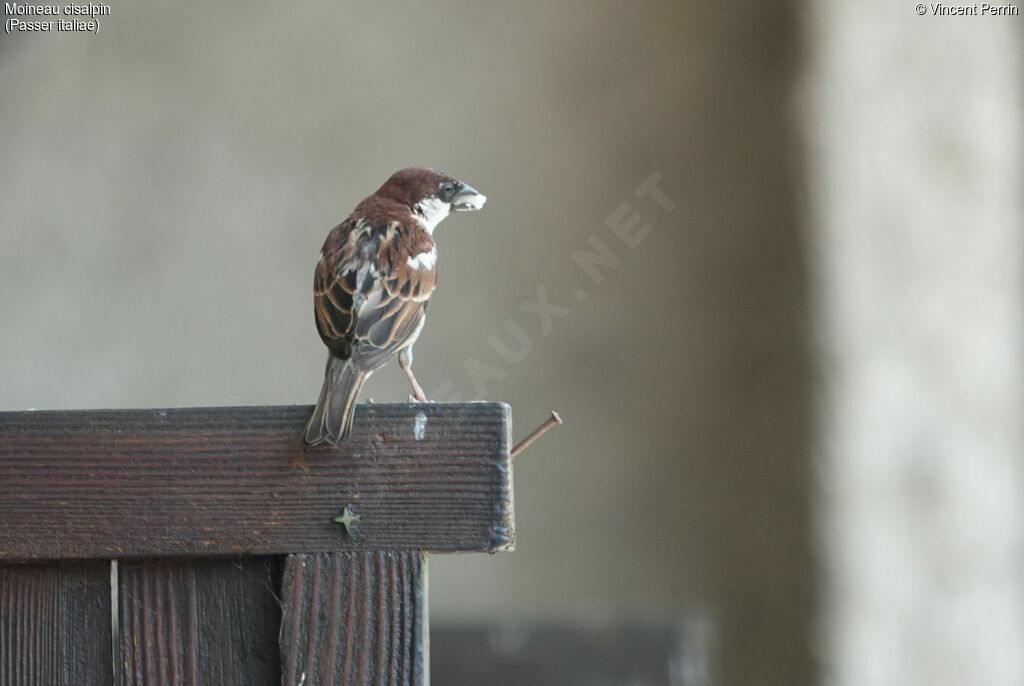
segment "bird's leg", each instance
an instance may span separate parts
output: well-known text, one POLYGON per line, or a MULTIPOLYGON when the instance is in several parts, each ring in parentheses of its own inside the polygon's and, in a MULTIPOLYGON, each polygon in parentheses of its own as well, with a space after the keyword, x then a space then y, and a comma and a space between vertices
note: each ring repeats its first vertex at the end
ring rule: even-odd
POLYGON ((411 385, 413 390, 413 395, 409 397, 416 402, 428 402, 425 394, 414 376, 412 369, 412 362, 413 358, 412 353, 411 346, 403 349, 399 354, 398 358, 400 367, 405 374, 411 385))

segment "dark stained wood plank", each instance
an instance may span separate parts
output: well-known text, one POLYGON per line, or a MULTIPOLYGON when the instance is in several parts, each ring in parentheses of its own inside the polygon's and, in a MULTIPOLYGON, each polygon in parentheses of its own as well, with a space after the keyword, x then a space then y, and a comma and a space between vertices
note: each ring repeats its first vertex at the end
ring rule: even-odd
POLYGON ((416 549, 432 551, 492 551, 512 548, 513 535, 508 406, 497 403, 365 405, 358 407, 353 435, 343 448, 303 446, 300 435, 310 407, 195 408, 163 410, 0 413, 0 559, 38 559, 256 554, 384 549, 416 549), (349 533, 333 520, 348 504, 360 519, 349 533))
POLYGON ((713 632, 707 617, 695 614, 674 618, 635 619, 624 621, 612 619, 574 622, 566 621, 556 622, 507 620, 491 623, 434 624, 431 628, 431 667, 433 682, 440 684, 486 684, 490 686, 531 686, 553 684, 561 686, 590 686, 594 684, 642 684, 646 686, 709 686, 715 682, 712 666, 713 632))
POLYGON ((0 686, 79 686, 87 684, 112 684, 110 564, 101 560, 81 563, 0 565, 0 686))
POLYGON ((125 686, 197 686, 207 684, 247 686, 276 686, 281 683, 278 640, 281 612, 276 595, 280 577, 280 564, 277 558, 249 558, 245 559, 126 561, 118 564, 121 671, 125 686))
POLYGON ((287 557, 282 588, 283 614, 280 639, 284 686, 420 686, 427 683, 428 670, 427 641, 426 556, 414 551, 375 552, 295 555, 287 557))

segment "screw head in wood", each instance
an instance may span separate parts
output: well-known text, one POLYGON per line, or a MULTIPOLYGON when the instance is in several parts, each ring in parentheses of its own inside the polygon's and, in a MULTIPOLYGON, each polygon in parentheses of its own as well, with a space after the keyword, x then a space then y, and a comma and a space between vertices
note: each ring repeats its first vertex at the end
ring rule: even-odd
POLYGON ((352 535, 352 526, 362 518, 352 508, 351 504, 347 504, 341 514, 333 519, 334 522, 341 524, 349 535, 352 535))

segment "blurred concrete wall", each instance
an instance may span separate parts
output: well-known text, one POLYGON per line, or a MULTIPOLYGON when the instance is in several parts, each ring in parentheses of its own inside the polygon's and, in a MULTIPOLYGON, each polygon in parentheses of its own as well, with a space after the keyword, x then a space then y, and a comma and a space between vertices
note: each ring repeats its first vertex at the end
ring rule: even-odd
MULTIPOLYGON (((703 607, 719 622, 718 683, 790 686, 811 681, 808 635, 813 591, 809 537, 809 388, 804 266, 796 200, 801 150, 791 115, 799 42, 795 2, 756 2, 418 3, 174 3, 150 1, 114 4, 98 35, 5 36, 0 43, 0 323, 0 406, 4 409, 312 402, 319 387, 324 352, 313 328, 309 293, 312 269, 325 232, 395 169, 415 163, 443 167, 473 183, 492 199, 480 215, 453 217, 439 230, 441 283, 416 352, 417 374, 430 394, 510 401, 520 436, 557 407, 568 423, 521 459, 517 469, 518 552, 510 555, 438 559, 431 570, 434 618, 703 607), (616 255, 598 283, 572 253, 593 252, 595 239, 616 255), (644 239, 631 248, 607 224, 629 222, 635 213, 644 239), (635 190, 655 172, 670 204, 635 190), (533 305, 542 296, 561 309, 546 328, 533 305)), ((376 376, 366 391, 377 400, 403 400, 408 390, 396 369, 376 376)))
POLYGON ((830 1, 814 5, 809 97, 815 281, 815 310, 821 346, 822 552, 827 565, 823 648, 828 685, 1003 685, 1024 683, 1024 302, 1024 17, 952 17, 915 14, 914 7, 875 0, 857 3, 830 1))

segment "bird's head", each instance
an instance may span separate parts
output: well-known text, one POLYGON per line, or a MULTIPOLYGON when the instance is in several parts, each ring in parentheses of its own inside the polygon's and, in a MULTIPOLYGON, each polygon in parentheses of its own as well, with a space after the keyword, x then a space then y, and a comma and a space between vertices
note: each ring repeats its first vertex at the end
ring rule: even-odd
POLYGON ((432 232, 437 225, 452 212, 474 211, 482 208, 488 198, 471 186, 439 170, 417 167, 402 169, 392 175, 375 194, 389 198, 408 206, 411 212, 422 221, 428 232, 432 232))

